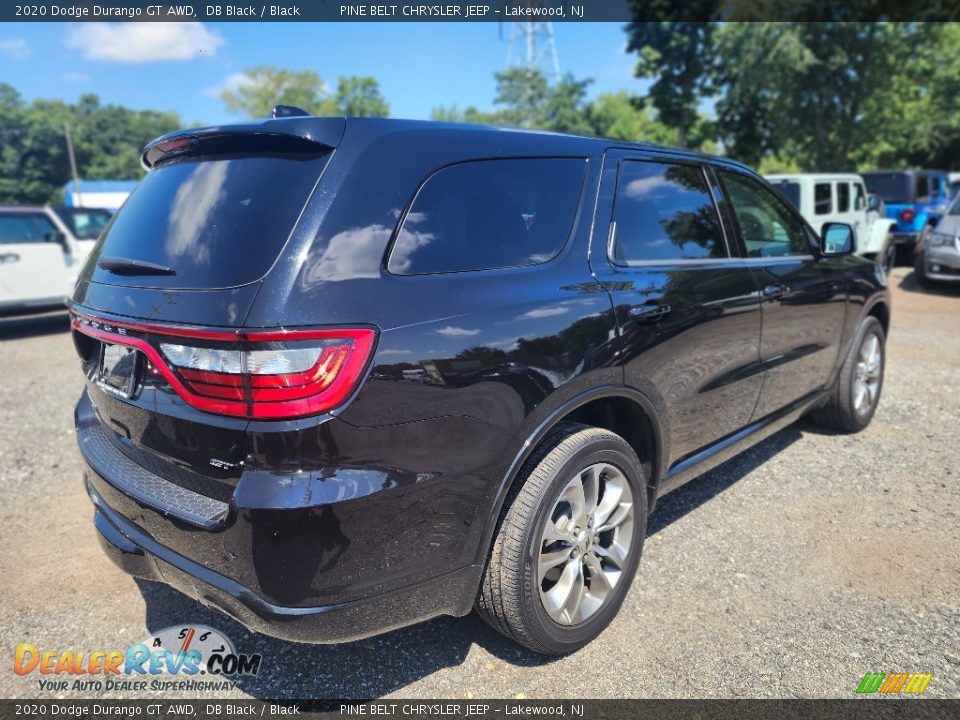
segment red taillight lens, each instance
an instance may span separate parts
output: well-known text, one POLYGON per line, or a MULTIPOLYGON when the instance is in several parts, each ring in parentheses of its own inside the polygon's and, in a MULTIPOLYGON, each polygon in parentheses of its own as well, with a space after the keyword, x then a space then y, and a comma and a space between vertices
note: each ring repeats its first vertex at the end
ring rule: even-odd
POLYGON ((116 323, 75 315, 73 325, 78 331, 106 341, 135 347, 147 355, 153 368, 161 374, 187 403, 199 409, 220 414, 259 419, 286 419, 317 414, 333 409, 345 402, 358 386, 372 353, 376 332, 367 328, 224 332, 116 323))
POLYGON ((900 221, 906 223, 912 222, 915 218, 916 214, 915 210, 907 208, 901 211, 899 217, 900 221))

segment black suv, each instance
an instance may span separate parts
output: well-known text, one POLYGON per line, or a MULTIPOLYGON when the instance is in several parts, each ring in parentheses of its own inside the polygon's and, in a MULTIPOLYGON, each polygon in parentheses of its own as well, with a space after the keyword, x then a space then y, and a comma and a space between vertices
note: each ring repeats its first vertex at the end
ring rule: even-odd
POLYGON ((162 581, 266 634, 307 642, 339 642, 475 607, 495 628, 540 653, 569 653, 593 639, 617 613, 637 568, 649 515, 658 497, 811 411, 836 430, 855 432, 869 424, 881 391, 890 304, 884 278, 873 263, 854 256, 849 225, 825 225, 822 238, 756 174, 735 162, 666 149, 554 134, 404 121, 292 117, 170 134, 148 144, 141 159, 149 172, 111 222, 80 278, 72 306, 73 337, 88 380, 75 415, 101 545, 122 568, 137 576, 162 581))

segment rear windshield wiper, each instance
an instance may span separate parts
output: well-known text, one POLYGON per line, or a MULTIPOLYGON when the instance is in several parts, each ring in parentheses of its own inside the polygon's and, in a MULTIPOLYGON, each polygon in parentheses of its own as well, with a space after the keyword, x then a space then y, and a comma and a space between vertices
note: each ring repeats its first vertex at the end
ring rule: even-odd
POLYGON ((114 257, 103 257, 97 263, 99 267, 118 275, 175 275, 176 271, 170 267, 137 259, 114 257))

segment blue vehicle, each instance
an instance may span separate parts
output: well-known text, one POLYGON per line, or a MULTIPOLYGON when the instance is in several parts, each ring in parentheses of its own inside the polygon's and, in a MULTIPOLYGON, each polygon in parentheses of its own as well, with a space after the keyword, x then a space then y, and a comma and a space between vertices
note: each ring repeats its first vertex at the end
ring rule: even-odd
POLYGON ((950 197, 950 183, 946 172, 937 170, 881 170, 862 174, 869 192, 882 200, 887 218, 897 221, 892 230, 895 243, 912 249, 921 237, 925 237, 940 220, 950 197))

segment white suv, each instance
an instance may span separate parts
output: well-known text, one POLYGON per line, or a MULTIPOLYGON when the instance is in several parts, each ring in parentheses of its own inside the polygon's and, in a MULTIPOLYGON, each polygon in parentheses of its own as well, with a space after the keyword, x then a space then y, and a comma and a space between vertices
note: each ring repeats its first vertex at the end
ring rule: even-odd
POLYGON ((71 295, 79 272, 86 258, 111 215, 102 209, 31 206, 0 206, 0 315, 22 314, 45 311, 64 307, 65 299, 71 295))
POLYGON ((789 200, 815 229, 819 230, 824 223, 833 222, 848 224, 854 228, 857 254, 876 261, 888 274, 894 265, 896 250, 892 234, 896 221, 884 217, 875 203, 868 198, 863 178, 857 174, 777 174, 765 176, 767 180, 789 200))

